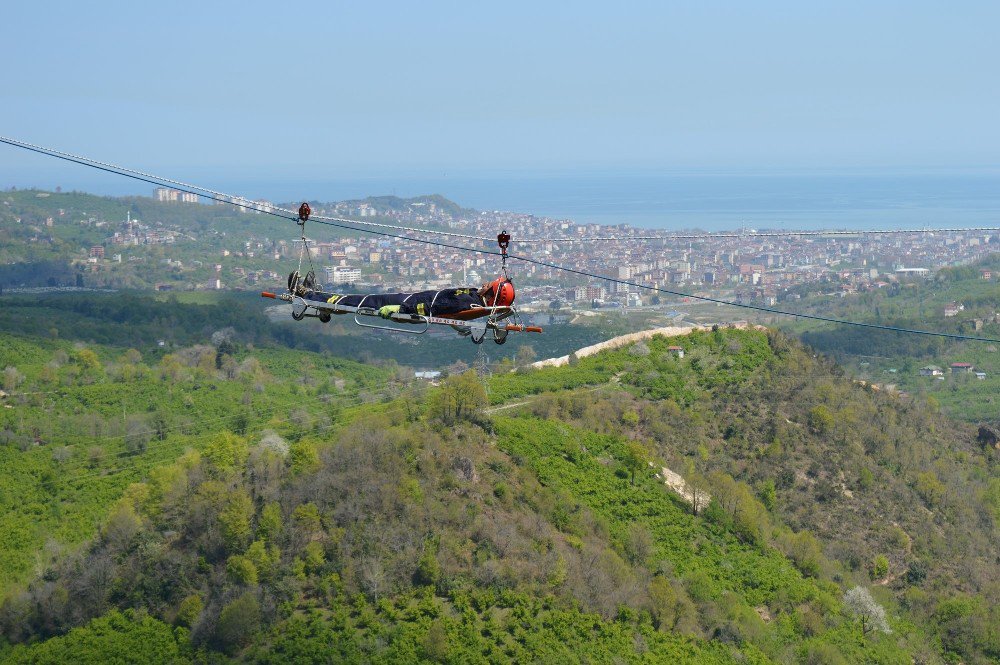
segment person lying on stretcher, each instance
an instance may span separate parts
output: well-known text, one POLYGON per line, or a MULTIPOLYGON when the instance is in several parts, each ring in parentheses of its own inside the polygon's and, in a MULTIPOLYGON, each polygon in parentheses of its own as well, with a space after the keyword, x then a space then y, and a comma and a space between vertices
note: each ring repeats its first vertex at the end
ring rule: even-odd
POLYGON ((473 319, 490 313, 482 308, 499 307, 509 307, 513 303, 515 295, 513 284, 508 278, 500 277, 478 288, 472 287, 431 290, 408 293, 360 294, 337 294, 318 291, 308 278, 302 279, 296 270, 289 277, 289 292, 307 300, 354 307, 369 307, 377 310, 380 316, 388 319, 395 313, 456 318, 463 320, 473 319))

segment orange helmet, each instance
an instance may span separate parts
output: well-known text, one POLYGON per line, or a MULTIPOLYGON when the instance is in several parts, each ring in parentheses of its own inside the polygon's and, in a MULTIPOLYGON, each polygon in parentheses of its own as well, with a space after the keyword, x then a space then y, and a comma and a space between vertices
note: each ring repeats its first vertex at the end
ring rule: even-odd
POLYGON ((485 286, 483 295, 484 301, 487 306, 498 306, 507 307, 513 304, 515 293, 513 283, 508 279, 501 277, 491 282, 485 286))

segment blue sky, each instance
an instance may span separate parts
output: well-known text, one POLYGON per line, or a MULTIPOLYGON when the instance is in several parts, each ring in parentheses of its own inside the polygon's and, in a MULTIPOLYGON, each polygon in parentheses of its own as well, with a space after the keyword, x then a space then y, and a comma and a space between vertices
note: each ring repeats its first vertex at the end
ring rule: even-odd
MULTIPOLYGON (((976 168, 1000 164, 1000 90, 995 69, 1000 61, 1000 3, 992 2, 706 2, 200 2, 16 2, 5 8, 0 60, 6 64, 0 94, 0 134, 182 177, 297 175, 458 174, 724 169, 976 168)), ((51 163, 3 146, 0 150, 0 185, 54 170, 51 163)))

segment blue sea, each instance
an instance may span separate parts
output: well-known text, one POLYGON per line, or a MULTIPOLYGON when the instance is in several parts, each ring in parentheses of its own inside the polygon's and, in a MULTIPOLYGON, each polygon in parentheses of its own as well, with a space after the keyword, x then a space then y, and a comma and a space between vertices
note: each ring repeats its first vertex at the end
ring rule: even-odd
MULTIPOLYGON (((624 224, 650 229, 698 229, 714 231, 738 228, 781 229, 843 228, 848 229, 948 226, 1000 226, 1000 169, 896 172, 883 171, 754 173, 750 172, 512 173, 324 177, 315 172, 297 179, 282 173, 270 178, 254 173, 244 176, 217 172, 169 174, 227 192, 276 201, 318 200, 329 201, 388 194, 404 197, 438 193, 464 206, 482 210, 506 210, 605 225, 624 224)), ((75 188, 105 194, 149 194, 152 187, 105 175, 77 174, 83 182, 72 182, 73 170, 61 174, 63 190, 75 188)), ((55 187, 39 181, 41 187, 55 187)))

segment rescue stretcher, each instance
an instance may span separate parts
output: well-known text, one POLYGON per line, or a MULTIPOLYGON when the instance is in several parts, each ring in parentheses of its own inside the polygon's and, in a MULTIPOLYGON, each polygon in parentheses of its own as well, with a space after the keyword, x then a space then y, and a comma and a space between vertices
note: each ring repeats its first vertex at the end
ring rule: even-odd
POLYGON ((432 325, 448 325, 461 335, 470 337, 474 343, 481 344, 491 331, 495 343, 504 344, 509 332, 524 332, 543 333, 542 327, 503 322, 517 313, 512 306, 478 306, 446 316, 397 313, 390 314, 388 319, 396 323, 415 327, 403 327, 366 323, 361 317, 380 317, 378 308, 364 306, 364 298, 355 306, 310 299, 290 293, 277 294, 263 291, 260 296, 290 303, 292 307, 292 318, 299 321, 307 317, 319 318, 321 322, 329 322, 333 315, 353 314, 356 325, 368 328, 419 335, 427 332, 432 325))

